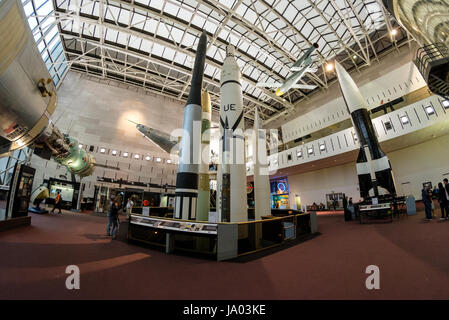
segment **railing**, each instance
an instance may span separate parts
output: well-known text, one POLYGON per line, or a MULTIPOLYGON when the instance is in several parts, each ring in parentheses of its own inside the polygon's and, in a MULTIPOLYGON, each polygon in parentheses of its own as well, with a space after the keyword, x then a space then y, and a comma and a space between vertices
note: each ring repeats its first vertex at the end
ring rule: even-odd
POLYGON ((431 67, 431 63, 443 59, 449 59, 449 50, 444 44, 440 43, 436 43, 421 47, 417 50, 415 58, 415 63, 417 67, 427 82, 431 67))

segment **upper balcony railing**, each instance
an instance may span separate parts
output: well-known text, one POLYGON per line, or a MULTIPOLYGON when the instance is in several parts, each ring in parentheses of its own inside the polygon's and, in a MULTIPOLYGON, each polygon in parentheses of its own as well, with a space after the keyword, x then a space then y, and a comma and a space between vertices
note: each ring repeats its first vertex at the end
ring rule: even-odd
POLYGON ((429 73, 434 65, 436 64, 449 62, 449 50, 444 44, 440 43, 436 43, 427 45, 418 49, 416 53, 415 62, 417 67, 426 81, 427 81, 429 77, 429 73))

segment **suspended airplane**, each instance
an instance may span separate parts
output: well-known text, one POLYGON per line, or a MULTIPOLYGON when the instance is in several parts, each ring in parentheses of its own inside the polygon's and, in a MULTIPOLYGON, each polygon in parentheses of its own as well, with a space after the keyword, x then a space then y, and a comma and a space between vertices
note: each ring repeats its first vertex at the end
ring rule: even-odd
POLYGON ((278 97, 282 95, 292 88, 311 90, 317 87, 315 85, 311 85, 297 84, 298 81, 303 77, 306 72, 315 73, 318 69, 310 67, 313 62, 311 58, 312 53, 319 47, 317 43, 314 43, 305 53, 298 61, 296 61, 290 69, 291 72, 293 72, 283 83, 277 82, 259 82, 255 85, 258 87, 277 88, 275 93, 278 97))

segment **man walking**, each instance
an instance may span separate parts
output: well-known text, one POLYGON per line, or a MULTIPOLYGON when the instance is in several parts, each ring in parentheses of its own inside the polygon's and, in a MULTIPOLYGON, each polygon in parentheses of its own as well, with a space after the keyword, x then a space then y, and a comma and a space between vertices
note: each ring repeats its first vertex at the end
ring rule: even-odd
POLYGON ((57 207, 59 211, 58 213, 60 214, 62 213, 61 211, 62 199, 60 193, 60 191, 57 191, 57 194, 55 198, 55 203, 53 208, 51 212, 53 213, 54 212, 57 207))

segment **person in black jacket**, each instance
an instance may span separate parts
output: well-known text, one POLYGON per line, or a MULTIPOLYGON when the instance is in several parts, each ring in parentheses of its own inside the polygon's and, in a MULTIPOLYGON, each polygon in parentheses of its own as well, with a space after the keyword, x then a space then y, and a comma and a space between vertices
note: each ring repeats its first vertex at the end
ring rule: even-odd
POLYGON ((422 200, 424 204, 426 217, 428 221, 432 220, 431 201, 432 203, 431 194, 430 196, 431 191, 430 187, 423 187, 422 192, 422 200))
POLYGON ((438 190, 437 194, 438 198, 438 202, 440 206, 441 212, 441 216, 440 220, 442 220, 447 219, 448 215, 447 216, 448 204, 448 200, 446 195, 446 191, 442 183, 440 182, 438 185, 438 190))
POLYGON ((445 195, 447 200, 445 209, 446 211, 446 220, 448 220, 449 218, 449 188, 448 179, 446 178, 444 179, 443 179, 445 195))

